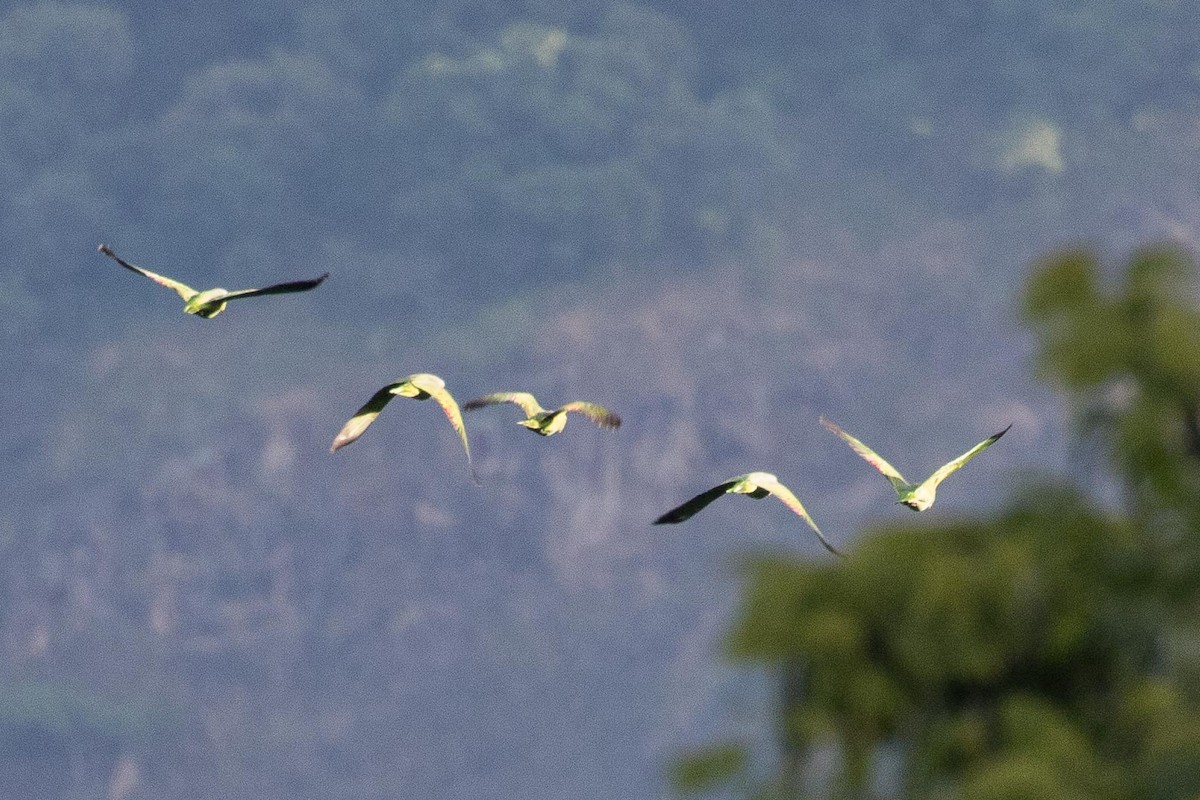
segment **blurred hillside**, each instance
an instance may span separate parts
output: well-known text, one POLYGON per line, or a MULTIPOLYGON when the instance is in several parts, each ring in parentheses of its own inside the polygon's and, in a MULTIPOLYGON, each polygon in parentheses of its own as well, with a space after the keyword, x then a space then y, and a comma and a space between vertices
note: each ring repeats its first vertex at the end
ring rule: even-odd
POLYGON ((17 787, 40 770, 44 797, 636 797, 665 792, 661 770, 680 747, 722 729, 728 702, 766 709, 766 685, 711 658, 735 599, 731 556, 760 548, 824 556, 777 508, 720 504, 685 528, 653 531, 648 520, 716 480, 756 467, 779 473, 839 543, 887 506, 886 488, 815 423, 824 412, 918 472, 1012 421, 1012 433, 937 505, 948 516, 1004 502, 994 483, 1016 468, 1065 464, 1067 413, 1027 377, 1033 349, 1013 318, 1013 297, 1032 259, 1068 240, 1091 239, 1104 253, 1162 236, 1193 244, 1197 12, 1181 5, 988 3, 974 11, 909 4, 635 3, 243 3, 208 2, 184 11, 153 4, 14 3, 0 13, 0 319, 0 360, 8 376, 0 441, 12 501, 0 507, 0 684, 29 711, 0 716, 6 750, 0 784, 17 787), (467 417, 484 487, 471 485, 455 437, 431 406, 397 400, 354 448, 330 456, 327 444, 345 419, 380 385, 418 369, 439 372, 460 399, 500 389, 532 389, 547 402, 586 398, 609 405, 627 421, 615 435, 578 423, 549 441, 518 430, 510 408, 467 417), (331 272, 331 280, 309 295, 250 300, 209 322, 181 315, 177 297, 118 268, 94 251, 102 240, 136 263, 198 286, 248 287, 331 272), (137 722, 97 727, 106 714, 137 722))

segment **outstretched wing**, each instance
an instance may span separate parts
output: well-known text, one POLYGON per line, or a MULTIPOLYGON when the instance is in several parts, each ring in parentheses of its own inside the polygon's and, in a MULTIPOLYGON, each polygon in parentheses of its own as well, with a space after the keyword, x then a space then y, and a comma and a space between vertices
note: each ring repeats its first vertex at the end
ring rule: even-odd
POLYGON ((824 547, 832 553, 840 557, 845 557, 832 543, 828 541, 797 497, 785 486, 776 480, 763 477, 758 477, 755 481, 757 485, 766 490, 783 502, 786 506, 803 519, 814 532, 824 547))
POLYGON ((706 491, 665 513, 655 520, 653 524, 672 524, 682 522, 690 518, 718 498, 727 493, 729 489, 737 483, 739 479, 733 479, 706 491))
POLYGON ((826 428, 846 442, 857 454, 883 474, 889 481, 899 496, 913 488, 896 469, 876 453, 860 441, 843 430, 836 424, 822 416, 820 421, 826 428))
POLYGON ((378 416, 382 410, 394 396, 391 391, 401 383, 393 383, 377 391, 344 425, 332 442, 330 452, 335 452, 339 449, 356 441, 378 416))
POLYGON ((429 394, 440 406, 453 427, 458 433, 467 456, 469 467, 473 481, 478 484, 480 480, 472 464, 470 450, 465 425, 458 404, 440 381, 429 380, 424 376, 418 375, 409 378, 413 385, 429 394))
POLYGON ((224 302, 229 300, 264 295, 291 293, 308 291, 318 286, 329 277, 329 273, 325 273, 314 279, 283 283, 261 288, 240 290, 229 292, 216 300, 224 302))
POLYGON ((98 247, 98 251, 114 260, 123 267, 138 274, 148 278, 159 284, 175 291, 186 301, 195 296, 198 292, 185 284, 131 264, 118 256, 114 251, 105 244, 101 243, 98 247))
POLYGON ((464 404, 463 409, 470 411, 490 405, 506 403, 512 403, 520 407, 525 413, 528 418, 544 410, 532 394, 525 392, 496 392, 471 400, 464 404))
POLYGON ((595 404, 583 401, 575 401, 562 406, 562 411, 580 413, 601 427, 615 429, 620 427, 621 423, 620 417, 603 407, 595 404))
POLYGON ((921 486, 931 485, 935 488, 947 477, 963 467, 969 461, 998 440, 1011 428, 1011 424, 1003 430, 989 437, 955 459, 936 470, 921 486))

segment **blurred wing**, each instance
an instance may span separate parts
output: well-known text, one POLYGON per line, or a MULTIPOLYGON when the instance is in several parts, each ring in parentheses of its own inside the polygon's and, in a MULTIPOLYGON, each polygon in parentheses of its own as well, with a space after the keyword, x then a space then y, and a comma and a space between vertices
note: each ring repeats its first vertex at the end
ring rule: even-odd
POLYGON ((857 454, 883 474, 890 482, 898 495, 913 488, 896 469, 876 453, 860 441, 843 430, 838 425, 821 416, 820 421, 826 428, 846 442, 857 454))
POLYGON ((935 488, 947 477, 963 467, 969 461, 998 440, 1011 428, 1011 424, 1000 432, 989 437, 955 459, 936 470, 922 485, 931 485, 935 488))
POLYGON ((339 449, 356 441, 373 422, 383 409, 394 396, 391 391, 400 383, 393 383, 381 389, 374 394, 370 398, 341 429, 332 442, 330 452, 335 452, 339 449))
POLYGON ((198 292, 185 284, 131 264, 118 256, 111 248, 104 244, 99 244, 98 251, 111 258, 126 269, 148 278, 157 283, 173 290, 186 301, 195 296, 198 292))
POLYGON ((497 392, 471 400, 464 404, 463 410, 473 410, 490 405, 506 403, 512 403, 520 407, 525 413, 527 417, 531 417, 535 414, 543 410, 532 394, 524 392, 497 392))
POLYGON ((220 302, 254 296, 300 292, 308 291, 317 287, 330 275, 326 273, 317 278, 309 280, 282 283, 262 288, 232 291, 217 299, 220 302))
POLYGON ((653 524, 673 524, 687 520, 718 498, 727 493, 729 489, 735 485, 738 479, 734 479, 721 484, 698 495, 662 515, 655 520, 653 524))
POLYGON ((562 406, 562 411, 580 413, 602 428, 620 428, 621 419, 615 414, 601 406, 583 401, 575 401, 562 406))
POLYGON ((418 388, 428 393, 440 406, 453 427, 458 433, 467 456, 469 467, 473 481, 478 484, 480 480, 472 464, 470 451, 465 424, 457 403, 449 392, 443 386, 417 378, 409 380, 418 388))
POLYGON ((797 497, 785 486, 777 481, 771 481, 759 478, 756 482, 759 486, 767 490, 781 501, 790 509, 802 518, 814 532, 824 547, 832 553, 840 557, 845 557, 832 543, 828 541, 797 497))

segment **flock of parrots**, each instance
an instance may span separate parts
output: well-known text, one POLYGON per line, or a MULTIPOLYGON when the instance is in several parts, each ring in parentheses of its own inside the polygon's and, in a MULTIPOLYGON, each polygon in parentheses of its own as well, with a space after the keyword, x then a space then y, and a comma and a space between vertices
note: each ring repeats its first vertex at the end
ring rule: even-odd
MULTIPOLYGON (((393 397, 398 396, 420 400, 435 399, 462 440, 472 477, 476 483, 480 481, 472 466, 468 438, 459 405, 446 388, 443 379, 432 373, 416 373, 381 388, 350 418, 334 438, 331 453, 356 441, 374 421, 393 397)), ((723 494, 742 494, 758 500, 772 494, 807 523, 827 550, 838 556, 843 555, 823 534, 797 497, 770 472, 754 471, 732 478, 699 494, 657 518, 653 524, 674 524, 689 519, 723 494)), ((842 439, 861 457, 886 477, 897 494, 898 502, 915 511, 924 511, 933 505, 937 488, 945 479, 1003 436, 1012 425, 984 440, 938 469, 922 482, 915 484, 908 482, 899 471, 867 446, 823 416, 820 421, 829 430, 842 439)), ((282 283, 262 288, 232 291, 221 288, 198 291, 182 283, 126 262, 103 242, 97 249, 125 268, 176 291, 185 301, 184 312, 210 319, 221 313, 231 300, 255 296, 309 291, 317 287, 328 277, 326 273, 314 279, 282 283)), ((544 409, 529 392, 496 392, 467 402, 461 408, 468 411, 496 404, 511 403, 519 407, 526 416, 519 424, 545 437, 564 430, 569 412, 581 414, 603 428, 617 429, 622 422, 617 415, 599 405, 583 401, 574 401, 554 409, 544 409)))

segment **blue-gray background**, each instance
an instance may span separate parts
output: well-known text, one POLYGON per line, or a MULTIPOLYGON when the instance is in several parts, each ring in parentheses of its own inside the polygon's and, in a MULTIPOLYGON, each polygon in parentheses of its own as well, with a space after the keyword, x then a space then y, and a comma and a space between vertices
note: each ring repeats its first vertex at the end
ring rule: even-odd
POLYGON ((754 468, 779 473, 834 540, 849 543, 868 522, 900 514, 886 485, 816 423, 826 413, 916 476, 1011 422, 1009 437, 948 484, 933 514, 959 515, 1003 501, 1018 470, 1067 468, 1061 409, 1033 380, 1013 298, 1033 260, 1065 244, 1089 243, 1114 259, 1148 239, 1194 243, 1200 200, 1200 9, 1187 2, 992 0, 985 2, 579 2, 210 2, 187 4, 10 3, 0 7, 0 466, 0 793, 41 798, 635 798, 667 795, 664 768, 683 748, 732 734, 770 741, 770 684, 763 675, 721 663, 720 638, 737 602, 736 557, 768 548, 828 557, 781 504, 726 500, 679 528, 651 528, 655 515, 720 480, 754 468), (471 484, 457 440, 434 406, 398 400, 352 449, 326 452, 337 428, 380 385, 417 370, 440 373, 460 400, 493 390, 530 389, 550 404, 583 397, 610 406, 627 420, 616 434, 574 420, 563 436, 542 440, 517 427, 515 408, 489 409, 467 417, 483 487, 471 484), (244 301, 211 322, 183 315, 176 295, 124 271, 94 251, 102 240, 134 262, 197 286, 241 288, 332 273, 314 293, 244 301))

